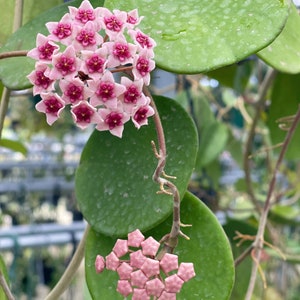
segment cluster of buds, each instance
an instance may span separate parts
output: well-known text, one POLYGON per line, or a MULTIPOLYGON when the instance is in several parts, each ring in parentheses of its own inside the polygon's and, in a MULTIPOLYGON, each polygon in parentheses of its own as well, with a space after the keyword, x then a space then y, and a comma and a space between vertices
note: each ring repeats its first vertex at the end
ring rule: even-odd
POLYGON ((161 244, 152 237, 145 238, 143 234, 138 229, 128 234, 128 240, 118 239, 116 242, 111 253, 107 255, 105 259, 100 255, 97 255, 95 262, 95 268, 97 273, 101 273, 105 269, 116 271, 119 276, 117 290, 122 296, 127 297, 132 293, 132 300, 148 300, 152 299, 165 300, 176 300, 176 294, 180 292, 183 283, 188 281, 195 276, 193 263, 182 263, 178 264, 178 256, 174 254, 165 253, 159 261, 156 257, 157 252, 161 244), (125 256, 129 256, 129 259, 121 259, 125 256), (132 248, 129 247, 135 248, 135 252, 132 248))
POLYGON ((49 32, 48 36, 38 33, 36 41, 36 47, 28 52, 28 56, 36 60, 35 70, 29 74, 28 78, 33 85, 33 95, 40 94, 42 100, 35 106, 37 110, 46 114, 47 122, 50 126, 59 118, 64 108, 69 105, 74 122, 79 128, 84 129, 93 123, 99 131, 108 130, 114 135, 121 138, 125 122, 131 120, 137 128, 148 123, 148 118, 154 114, 154 110, 150 105, 150 98, 143 93, 143 87, 150 84, 150 72, 155 68, 154 55, 153 49, 156 45, 155 41, 136 27, 143 18, 138 16, 137 9, 127 12, 116 10, 111 11, 103 7, 94 8, 88 0, 84 0, 78 8, 69 6, 69 12, 64 15, 59 22, 48 22, 46 26, 49 32), (113 74, 117 72, 122 72, 123 76, 118 76, 118 81, 113 74))

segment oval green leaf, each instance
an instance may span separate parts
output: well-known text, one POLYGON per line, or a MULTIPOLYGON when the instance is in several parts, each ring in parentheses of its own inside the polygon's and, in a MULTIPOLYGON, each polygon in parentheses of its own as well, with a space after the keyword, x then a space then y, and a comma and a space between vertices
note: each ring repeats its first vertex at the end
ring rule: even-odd
MULTIPOLYGON (((187 224, 192 224, 193 227, 183 228, 184 232, 190 237, 191 240, 179 239, 178 247, 174 250, 179 257, 179 262, 193 262, 196 274, 196 276, 184 285, 177 297, 180 300, 202 299, 209 300, 225 300, 229 299, 234 280, 234 272, 233 259, 229 242, 223 230, 218 221, 211 211, 197 198, 190 193, 186 193, 182 202, 181 209, 181 217, 183 222, 187 224)), ((93 299, 124 299, 116 291, 116 287, 118 278, 116 272, 106 270, 100 274, 96 274, 94 267, 95 256, 98 254, 105 256, 110 253, 115 242, 115 239, 104 236, 91 230, 87 239, 85 254, 86 280, 93 299)), ((166 233, 170 231, 172 219, 171 217, 154 229, 146 233, 145 236, 152 236, 159 241, 166 233)))
POLYGON ((297 8, 293 5, 289 16, 285 26, 280 35, 267 47, 259 52, 258 51, 258 56, 274 68, 282 72, 290 73, 294 74, 300 72, 300 37, 299 33, 300 29, 300 17, 297 8))
POLYGON ((218 121, 214 121, 206 126, 202 129, 200 137, 199 150, 197 156, 197 167, 199 168, 208 164, 218 157, 218 156, 225 148, 228 137, 228 130, 227 126, 222 123, 218 121))
MULTIPOLYGON (((36 46, 36 37, 37 33, 42 33, 46 35, 48 34, 45 24, 50 21, 58 21, 64 14, 68 12, 68 6, 71 5, 77 7, 83 2, 80 0, 76 0, 60 5, 45 12, 26 24, 13 34, 9 38, 4 46, 0 49, 0 53, 18 50, 30 50, 36 46)), ((17 90, 29 88, 32 85, 26 77, 34 68, 35 61, 33 59, 25 57, 16 57, 14 58, 0 59, 0 79, 6 87, 13 90, 17 90)), ((89 0, 94 7, 103 5, 104 0, 89 0)))
MULTIPOLYGON (((107 235, 122 236, 138 227, 142 230, 146 230, 152 228, 167 218, 172 210, 172 197, 168 195, 156 194, 160 187, 151 179, 157 164, 151 145, 152 140, 156 141, 156 132, 152 117, 149 126, 144 126, 138 131, 130 122, 126 123, 122 139, 113 136, 108 132, 95 131, 92 135, 84 148, 79 166, 76 173, 75 184, 75 190, 80 209, 86 219, 95 230, 107 235)), ((196 130, 190 117, 180 105, 171 99, 160 97, 155 97, 165 132, 168 156, 167 158, 166 173, 178 177, 175 181, 181 195, 184 195, 194 166, 198 143, 196 130)))
POLYGON ((3 147, 4 147, 13 151, 18 152, 26 156, 28 151, 24 144, 18 141, 11 140, 7 139, 1 139, 0 142, 0 146, 3 147))
POLYGON ((250 54, 257 52, 271 43, 281 31, 288 16, 288 4, 283 0, 257 0, 247 1, 225 0, 188 0, 184 1, 174 0, 129 0, 125 1, 113 0, 107 0, 104 5, 112 9, 128 10, 138 8, 140 15, 145 16, 140 25, 143 31, 151 36, 157 43, 155 58, 157 65, 163 69, 179 73, 196 73, 209 71, 225 65, 231 64, 244 58, 250 54))

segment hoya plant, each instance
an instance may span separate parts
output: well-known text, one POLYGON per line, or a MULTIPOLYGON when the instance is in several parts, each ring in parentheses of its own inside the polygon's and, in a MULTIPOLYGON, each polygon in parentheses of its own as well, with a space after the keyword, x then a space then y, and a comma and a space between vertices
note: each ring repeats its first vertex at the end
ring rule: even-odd
MULTIPOLYGON (((189 183, 195 172, 216 158, 225 146, 229 132, 213 117, 209 119, 206 114, 207 104, 201 107, 202 125, 200 132, 196 117, 176 100, 153 93, 152 82, 155 70, 160 69, 177 74, 206 74, 221 81, 230 81, 232 74, 225 66, 234 66, 254 53, 272 67, 262 83, 259 92, 257 120, 253 120, 253 132, 276 69, 284 72, 299 73, 299 50, 292 50, 295 40, 289 37, 295 27, 290 28, 290 22, 299 27, 299 18, 293 5, 285 1, 261 0, 245 1, 223 0, 184 1, 131 0, 125 1, 76 0, 56 7, 34 18, 10 36, 0 50, 0 76, 3 86, 0 121, 2 130, 8 106, 9 91, 32 88, 32 95, 41 97, 35 106, 36 114, 43 114, 45 122, 50 126, 71 116, 73 123, 81 130, 94 129, 83 149, 75 178, 75 195, 79 208, 87 223, 84 234, 68 267, 46 299, 58 299, 69 285, 83 258, 85 263, 85 277, 90 297, 94 299, 158 299, 184 299, 223 300, 230 299, 235 280, 235 266, 247 256, 252 255, 252 271, 245 297, 250 300, 253 294, 258 273, 263 274, 260 263, 264 246, 274 247, 264 240, 278 170, 299 120, 299 112, 293 117, 276 164, 264 204, 258 204, 253 195, 252 203, 257 210, 257 234, 251 237, 239 232, 234 239, 251 240, 251 245, 235 262, 229 238, 214 213, 199 199, 189 191, 189 183), (284 46, 292 49, 279 58, 284 46)), ((1 296, 14 300, 3 262, 0 269, 1 296)), ((22 152, 22 145, 1 139, 2 145, 22 152)), ((249 195, 251 196, 251 178, 247 167, 249 195)), ((249 133, 249 143, 253 141, 253 133, 249 133)), ((248 146, 245 157, 251 154, 248 146)))

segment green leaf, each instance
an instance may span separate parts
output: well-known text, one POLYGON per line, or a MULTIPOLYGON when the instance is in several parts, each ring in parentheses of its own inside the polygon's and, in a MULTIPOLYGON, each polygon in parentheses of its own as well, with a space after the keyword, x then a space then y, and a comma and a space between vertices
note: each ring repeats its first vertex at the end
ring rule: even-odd
MULTIPOLYGON (((271 98, 271 104, 269 110, 267 122, 270 132, 270 134, 273 145, 280 143, 282 143, 286 135, 286 131, 279 128, 278 119, 289 116, 293 115, 297 112, 300 101, 300 75, 295 75, 285 74, 279 73, 276 78, 274 82, 271 98)), ((296 137, 300 137, 300 127, 298 126, 290 143, 287 152, 285 156, 288 159, 299 159, 300 139, 296 137)), ((280 147, 275 150, 280 151, 280 147)))
POLYGON ((208 72, 206 75, 219 81, 220 84, 233 88, 236 92, 240 93, 244 93, 245 90, 249 82, 249 80, 253 72, 252 72, 255 65, 253 60, 250 56, 250 58, 235 64, 227 66, 208 72))
MULTIPOLYGON (((80 0, 66 3, 51 9, 40 15, 22 27, 17 31, 8 39, 6 44, 0 49, 0 53, 4 52, 18 50, 30 50, 36 46, 36 36, 39 32, 47 35, 48 32, 45 24, 50 21, 58 21, 64 14, 68 12, 68 6, 78 6, 83 2, 80 0)), ((16 90, 29 88, 32 85, 26 77, 34 68, 35 61, 33 59, 25 57, 17 57, 0 60, 0 78, 5 86, 12 90, 16 90)), ((94 7, 103 5, 104 0, 89 0, 94 7)))
POLYGON ((228 137, 228 129, 226 125, 218 121, 214 121, 206 126, 201 130, 201 134, 200 138, 199 149, 197 156, 197 167, 199 168, 208 164, 218 157, 218 156, 225 148, 228 137))
MULTIPOLYGON (((2 46, 12 32, 14 16, 15 1, 0 0, 0 7, 5 7, 5 13, 1 16, 0 39, 0 46, 2 46)), ((56 0, 40 1, 38 6, 35 0, 27 0, 23 8, 23 15, 22 20, 24 24, 41 13, 53 7, 62 3, 62 0, 56 0)))
POLYGON ((16 152, 20 152, 21 153, 25 156, 27 155, 27 149, 24 145, 24 144, 18 141, 11 140, 7 139, 1 139, 0 142, 0 146, 12 150, 16 152))
POLYGON ((300 17, 297 8, 293 5, 289 16, 285 26, 283 30, 280 35, 276 38, 274 42, 264 49, 258 52, 258 56, 274 68, 282 72, 291 73, 295 74, 300 72, 300 37, 299 33, 300 29, 300 17))
MULTIPOLYGON (((152 117, 149 126, 143 126, 139 131, 130 123, 126 123, 122 139, 113 136, 108 132, 95 131, 92 135, 84 148, 79 166, 76 173, 75 184, 75 190, 81 212, 95 230, 108 235, 123 236, 138 227, 142 230, 146 230, 152 228, 167 218, 172 210, 172 197, 168 195, 158 194, 159 186, 151 179, 157 164, 151 145, 152 140, 156 141, 156 133, 152 117)), ((177 177, 175 182, 182 197, 185 193, 195 162, 198 143, 196 130, 190 117, 180 105, 171 99, 160 97, 155 97, 165 132, 168 156, 167 157, 166 173, 177 177)))
POLYGON ((229 0, 187 0, 183 2, 178 0, 129 0, 125 1, 113 0, 106 0, 104 6, 114 9, 128 10, 138 8, 140 15, 145 16, 140 25, 141 29, 155 39, 157 43, 155 58, 157 65, 163 69, 179 73, 196 73, 208 71, 222 66, 231 64, 244 58, 249 55, 258 51, 270 44, 282 30, 288 16, 288 5, 286 1, 262 0, 243 1, 229 0))
MULTIPOLYGON (((229 299, 234 280, 234 270, 231 249, 226 236, 218 221, 211 211, 197 198, 190 193, 186 193, 181 206, 181 217, 184 224, 192 224, 192 227, 184 228, 184 232, 190 237, 190 241, 181 238, 175 252, 179 257, 179 262, 193 262, 196 274, 196 276, 184 285, 177 297, 180 300, 202 299, 209 300, 224 300, 229 299)), ((100 274, 96 274, 94 267, 95 258, 98 253, 105 257, 111 251, 116 239, 110 238, 91 230, 88 236, 85 255, 86 279, 91 294, 94 299, 124 299, 116 293, 117 277, 116 272, 106 270, 100 274)), ((145 233, 145 236, 152 236, 158 240, 162 238, 170 229, 172 221, 171 216, 163 223, 149 232, 145 233)))
POLYGON ((292 224, 299 224, 300 210, 298 206, 290 206, 277 204, 277 205, 272 206, 272 208, 270 212, 270 219, 277 222, 277 223, 292 224))

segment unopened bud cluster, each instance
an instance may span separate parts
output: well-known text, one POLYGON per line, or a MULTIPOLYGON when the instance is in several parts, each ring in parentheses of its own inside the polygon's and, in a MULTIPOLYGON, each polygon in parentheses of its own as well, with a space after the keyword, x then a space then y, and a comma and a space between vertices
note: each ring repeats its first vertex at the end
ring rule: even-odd
POLYGON ((101 273, 104 269, 116 271, 119 275, 119 279, 117 285, 117 291, 125 297, 132 295, 132 300, 148 300, 152 299, 165 300, 172 300, 176 299, 176 294, 180 292, 183 284, 195 276, 193 263, 182 263, 178 264, 178 255, 167 253, 159 261, 155 257, 160 246, 160 243, 151 237, 146 238, 138 229, 128 234, 128 240, 118 239, 115 244, 111 253, 107 255, 105 259, 100 255, 97 255, 95 262, 95 268, 97 273, 101 273), (122 258, 129 255, 129 259, 122 258))
POLYGON ((65 107, 69 105, 75 125, 83 129, 93 123, 99 131, 107 130, 121 138, 125 123, 131 119, 137 128, 148 123, 148 117, 153 115, 154 111, 150 104, 150 100, 143 92, 143 86, 150 84, 150 72, 155 68, 154 55, 153 49, 156 45, 155 41, 136 27, 143 18, 138 16, 137 10, 126 12, 117 10, 111 11, 103 7, 93 8, 88 0, 84 0, 78 8, 69 6, 69 11, 57 22, 48 22, 46 26, 49 32, 48 36, 38 33, 35 48, 28 52, 28 56, 36 60, 35 70, 29 74, 28 78, 33 85, 33 95, 41 94, 41 100, 36 106, 37 110, 46 114, 48 124, 52 125, 60 116, 65 107), (121 76, 117 82, 113 74, 120 71, 127 72, 131 76, 121 76))

